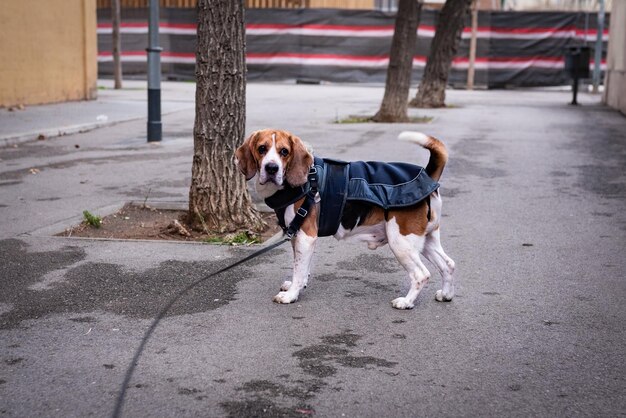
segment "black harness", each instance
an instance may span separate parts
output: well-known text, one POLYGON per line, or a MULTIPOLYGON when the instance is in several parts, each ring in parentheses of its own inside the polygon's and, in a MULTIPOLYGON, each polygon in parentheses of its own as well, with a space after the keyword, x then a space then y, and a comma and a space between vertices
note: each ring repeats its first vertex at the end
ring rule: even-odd
POLYGON ((315 198, 318 192, 318 179, 317 166, 313 165, 310 169, 307 178, 307 183, 301 186, 295 187, 288 186, 271 196, 265 199, 266 204, 271 208, 275 210, 279 223, 287 239, 290 240, 298 231, 301 227, 306 217, 315 203, 315 198), (305 199, 303 203, 296 212, 294 218, 290 224, 286 227, 285 220, 285 212, 286 208, 304 197, 305 199))

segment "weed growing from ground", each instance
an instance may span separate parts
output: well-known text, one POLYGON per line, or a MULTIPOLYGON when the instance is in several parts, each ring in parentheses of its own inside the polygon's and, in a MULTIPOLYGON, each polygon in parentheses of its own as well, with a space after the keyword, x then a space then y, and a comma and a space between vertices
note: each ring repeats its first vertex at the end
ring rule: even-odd
POLYGON ((91 214, 88 210, 84 210, 83 213, 84 219, 87 224, 92 226, 96 228, 100 228, 102 221, 101 217, 96 215, 91 214))
POLYGON ((204 242, 213 244, 228 245, 249 245, 259 243, 261 242, 259 236, 251 232, 245 231, 247 232, 241 232, 237 234, 230 234, 223 237, 214 236, 205 239, 204 242))

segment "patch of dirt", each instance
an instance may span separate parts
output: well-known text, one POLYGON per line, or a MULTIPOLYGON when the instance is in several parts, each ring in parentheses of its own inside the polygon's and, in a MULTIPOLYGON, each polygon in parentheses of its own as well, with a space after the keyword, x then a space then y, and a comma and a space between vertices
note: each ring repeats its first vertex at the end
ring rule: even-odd
MULTIPOLYGON (((204 241, 219 243, 223 240, 227 241, 229 236, 237 235, 237 233, 211 234, 193 229, 187 224, 186 219, 187 212, 183 210, 170 210, 158 209, 148 206, 127 204, 116 213, 103 217, 99 229, 85 222, 64 231, 56 236, 120 239, 168 240, 181 241, 204 241), (175 220, 183 229, 175 225, 175 220)), ((260 234, 248 233, 248 237, 260 239, 261 243, 280 231, 275 214, 263 212, 260 214, 269 227, 260 234)))

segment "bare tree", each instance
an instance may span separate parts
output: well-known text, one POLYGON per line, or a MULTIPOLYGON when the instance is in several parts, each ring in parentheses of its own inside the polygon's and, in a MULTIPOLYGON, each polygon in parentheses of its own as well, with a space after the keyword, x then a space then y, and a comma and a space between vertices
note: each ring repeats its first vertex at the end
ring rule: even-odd
POLYGON ((245 127, 245 89, 246 85, 244 7, 243 0, 199 0, 197 8, 198 14, 196 65, 196 114, 194 128, 194 152, 192 168, 192 181, 189 194, 189 212, 193 225, 210 231, 225 232, 244 228, 258 231, 265 226, 258 213, 254 208, 243 177, 235 165, 233 160, 235 149, 243 142, 245 127))
POLYGON ((442 9, 438 20, 434 37, 423 76, 420 82, 416 96, 408 105, 415 107, 427 107, 432 108, 445 106, 445 90, 447 83, 450 66, 457 51, 459 42, 470 7, 472 0, 447 0, 442 9))
POLYGON ((420 19, 422 4, 417 0, 400 0, 396 17, 394 33, 391 48, 384 95, 380 109, 372 119, 377 122, 408 122, 407 102, 410 86, 413 59, 417 35, 417 27, 420 19))
POLYGON ((114 70, 114 89, 122 89, 122 82, 121 51, 121 40, 120 31, 121 13, 120 0, 111 0, 112 26, 112 40, 113 46, 112 51, 114 70))

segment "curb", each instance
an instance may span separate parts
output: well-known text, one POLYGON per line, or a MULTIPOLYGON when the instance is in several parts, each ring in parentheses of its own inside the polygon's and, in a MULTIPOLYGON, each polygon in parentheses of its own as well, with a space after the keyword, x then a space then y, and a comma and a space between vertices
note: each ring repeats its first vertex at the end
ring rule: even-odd
MULTIPOLYGON (((139 116, 132 116, 127 118, 110 120, 99 122, 80 124, 51 128, 47 128, 42 130, 16 134, 10 134, 0 138, 0 147, 4 147, 29 142, 37 141, 42 134, 46 139, 86 132, 104 127, 112 126, 121 123, 145 119, 147 122, 147 115, 141 115, 139 116)), ((164 116, 186 110, 186 108, 180 108, 176 109, 171 109, 166 111, 162 111, 161 116, 164 116)))
POLYGON ((14 134, 0 138, 0 147, 4 147, 38 140, 42 134, 46 139, 86 132, 100 128, 114 125, 120 123, 142 119, 145 116, 138 116, 125 119, 101 122, 72 125, 54 128, 49 128, 37 131, 32 131, 26 133, 14 134))

